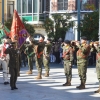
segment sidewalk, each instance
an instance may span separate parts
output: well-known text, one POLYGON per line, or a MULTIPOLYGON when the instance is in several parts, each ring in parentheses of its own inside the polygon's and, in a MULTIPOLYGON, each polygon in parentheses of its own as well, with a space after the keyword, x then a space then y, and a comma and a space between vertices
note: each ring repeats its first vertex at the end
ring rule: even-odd
MULTIPOLYGON (((95 67, 90 67, 89 65, 87 72, 87 76, 86 89, 82 90, 80 90, 76 89, 76 86, 78 86, 80 82, 78 75, 78 72, 76 67, 73 67, 72 73, 73 71, 72 82, 72 86, 65 87, 61 85, 65 82, 65 79, 63 65, 61 64, 49 64, 51 65, 50 75, 51 76, 47 78, 43 77, 41 78, 44 78, 40 80, 36 80, 35 78, 37 74, 37 70, 35 66, 34 65, 33 75, 29 75, 25 74, 28 69, 28 67, 25 67, 21 68, 21 74, 18 78, 17 84, 18 90, 10 90, 10 86, 9 85, 5 85, 3 84, 2 71, 0 71, 0 100, 100 100, 100 94, 94 94, 94 91, 97 90, 98 86, 98 82, 97 77, 95 71, 95 67)), ((44 71, 45 72, 43 68, 43 73, 44 75, 44 71)))

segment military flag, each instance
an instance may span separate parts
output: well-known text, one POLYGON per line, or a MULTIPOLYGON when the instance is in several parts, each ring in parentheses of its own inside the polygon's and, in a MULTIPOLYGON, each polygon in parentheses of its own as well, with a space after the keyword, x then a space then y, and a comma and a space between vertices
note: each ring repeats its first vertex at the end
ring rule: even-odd
POLYGON ((18 43, 18 47, 20 48, 23 44, 29 35, 24 26, 24 25, 21 20, 16 10, 14 10, 13 19, 11 28, 10 37, 12 41, 17 41, 18 43))

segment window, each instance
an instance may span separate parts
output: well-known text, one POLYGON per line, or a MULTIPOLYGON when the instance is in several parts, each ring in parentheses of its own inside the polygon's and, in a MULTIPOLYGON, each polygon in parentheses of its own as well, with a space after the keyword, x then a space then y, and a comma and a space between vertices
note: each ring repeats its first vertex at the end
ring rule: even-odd
POLYGON ((94 5, 94 8, 97 9, 98 9, 99 4, 98 6, 99 3, 97 2, 100 0, 81 0, 81 10, 89 10, 86 8, 87 4, 88 4, 92 6, 94 5))
POLYGON ((81 10, 85 10, 85 7, 88 2, 88 0, 81 0, 81 10))
POLYGON ((37 13, 37 8, 38 0, 33 0, 33 13, 37 13))
POLYGON ((8 19, 12 17, 13 17, 14 7, 14 1, 8 1, 7 4, 7 17, 8 19))
POLYGON ((27 13, 27 0, 22 0, 22 13, 27 13))
POLYGON ((58 7, 58 10, 67 10, 68 8, 68 0, 58 0, 58 5, 57 3, 58 7))
POLYGON ((32 13, 32 0, 28 0, 28 13, 32 13))
POLYGON ((21 0, 17 0, 17 9, 18 13, 21 13, 21 0))

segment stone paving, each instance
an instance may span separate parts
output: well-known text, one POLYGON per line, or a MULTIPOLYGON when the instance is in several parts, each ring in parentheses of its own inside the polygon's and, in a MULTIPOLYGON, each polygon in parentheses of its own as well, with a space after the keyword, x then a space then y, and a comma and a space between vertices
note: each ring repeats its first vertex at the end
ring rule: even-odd
MULTIPOLYGON (((33 72, 33 73, 34 74, 30 75, 25 74, 28 69, 28 67, 23 67, 21 68, 20 77, 18 77, 17 85, 18 89, 19 90, 10 90, 10 86, 9 85, 5 85, 3 84, 2 71, 0 71, 0 100, 100 100, 100 94, 95 94, 94 91, 98 89, 98 82, 97 77, 95 71, 95 67, 88 67, 87 73, 87 77, 86 88, 87 89, 81 90, 76 89, 76 86, 78 86, 80 82, 78 75, 78 72, 76 67, 73 67, 72 73, 73 71, 72 82, 72 86, 68 86, 68 87, 62 85, 65 81, 64 71, 63 66, 62 64, 50 64, 51 68, 50 73, 50 77, 47 78, 43 77, 41 78, 44 78, 40 80, 36 80, 35 78, 37 74, 37 70, 35 66, 33 72)), ((44 73, 45 72, 43 68, 43 75, 44 73)))

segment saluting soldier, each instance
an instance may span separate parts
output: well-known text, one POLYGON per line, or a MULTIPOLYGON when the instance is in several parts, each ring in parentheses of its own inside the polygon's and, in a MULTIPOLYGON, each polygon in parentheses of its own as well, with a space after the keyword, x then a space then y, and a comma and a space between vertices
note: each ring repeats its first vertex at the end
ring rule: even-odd
POLYGON ((98 90, 94 91, 96 93, 100 93, 100 49, 99 42, 95 41, 97 42, 94 42, 94 46, 96 50, 96 67, 97 77, 99 82, 99 86, 98 90))
POLYGON ((51 47, 52 49, 51 39, 47 39, 43 53, 43 64, 45 68, 46 73, 44 75, 45 77, 49 77, 49 72, 50 68, 49 65, 50 59, 51 47))
POLYGON ((35 51, 36 61, 36 66, 38 70, 38 77, 37 75, 36 79, 42 79, 42 75, 41 77, 42 73, 42 69, 43 61, 43 51, 45 46, 44 37, 45 36, 40 36, 39 41, 36 45, 35 47, 35 51))
POLYGON ((65 40, 64 42, 64 46, 62 47, 63 49, 63 55, 62 55, 64 63, 64 70, 66 78, 66 83, 62 85, 65 86, 71 86, 72 72, 72 68, 73 54, 73 50, 71 46, 70 45, 70 41, 69 40, 65 40))
POLYGON ((33 40, 30 36, 29 40, 29 44, 27 44, 27 46, 25 50, 25 55, 26 53, 28 61, 29 71, 25 73, 30 74, 32 74, 33 66, 33 62, 34 50, 34 45, 33 40))
POLYGON ((11 90, 18 89, 16 86, 16 84, 18 73, 19 67, 18 69, 19 65, 19 49, 18 51, 16 42, 12 42, 10 46, 10 47, 5 50, 5 54, 9 54, 10 58, 9 63, 9 68, 10 78, 10 82, 11 90))
POLYGON ((84 35, 82 38, 81 36, 81 44, 78 42, 76 42, 77 47, 78 45, 79 50, 77 52, 77 62, 78 72, 81 82, 81 84, 75 88, 81 89, 85 89, 86 78, 87 68, 88 60, 88 56, 90 52, 90 47, 87 43, 87 39, 84 35))

